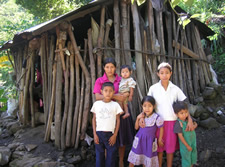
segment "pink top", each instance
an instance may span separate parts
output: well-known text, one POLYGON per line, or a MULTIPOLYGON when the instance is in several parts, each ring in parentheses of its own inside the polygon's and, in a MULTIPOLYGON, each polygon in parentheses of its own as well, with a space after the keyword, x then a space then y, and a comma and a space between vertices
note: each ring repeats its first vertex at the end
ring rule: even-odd
MULTIPOLYGON (((103 76, 98 78, 95 83, 93 92, 94 94, 97 93, 101 94, 101 90, 102 84, 106 82, 110 82, 107 77, 106 73, 105 72, 103 76)), ((115 93, 118 93, 120 80, 121 80, 121 76, 120 78, 117 74, 113 74, 115 75, 115 79, 113 84, 114 84, 115 93)))

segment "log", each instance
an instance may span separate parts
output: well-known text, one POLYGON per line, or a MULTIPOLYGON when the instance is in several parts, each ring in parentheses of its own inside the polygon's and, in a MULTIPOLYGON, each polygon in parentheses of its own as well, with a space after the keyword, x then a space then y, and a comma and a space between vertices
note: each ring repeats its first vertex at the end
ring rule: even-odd
POLYGON ((53 66, 54 62, 55 48, 55 39, 54 35, 51 35, 50 44, 50 54, 48 58, 48 98, 47 96, 48 100, 48 106, 50 106, 51 100, 52 96, 51 98, 52 92, 52 83, 53 85, 52 81, 53 75, 52 77, 53 73, 53 66))
POLYGON ((25 83, 23 91, 24 91, 24 96, 22 109, 23 121, 23 125, 26 126, 28 122, 28 93, 29 85, 28 87, 30 78, 30 74, 31 68, 30 70, 31 59, 28 59, 27 63, 27 67, 28 71, 26 77, 25 83))
POLYGON ((31 64, 30 66, 31 72, 30 72, 31 74, 30 79, 31 77, 30 82, 29 90, 30 96, 30 101, 31 117, 31 126, 34 127, 35 127, 35 118, 33 98, 33 91, 34 81, 35 73, 34 68, 34 64, 35 50, 32 50, 32 53, 30 59, 31 64))
POLYGON ((66 147, 65 138, 66 124, 68 116, 69 100, 69 63, 70 57, 68 56, 66 56, 66 64, 65 79, 64 77, 65 83, 64 89, 65 99, 64 109, 63 116, 61 130, 61 148, 63 151, 66 147))
MULTIPOLYGON (((82 73, 81 76, 81 88, 80 95, 81 93, 80 97, 81 95, 80 100, 80 104, 79 109, 78 122, 77 131, 75 145, 75 149, 77 149, 79 144, 80 138, 81 123, 82 119, 83 111, 84 93, 84 86, 85 82, 84 73, 82 73)), ((84 57, 84 62, 86 62, 87 49, 88 41, 85 39, 84 57)))
POLYGON ((19 92, 20 90, 19 97, 19 119, 22 123, 23 121, 23 114, 22 110, 24 101, 24 91, 23 91, 24 89, 25 77, 24 77, 26 73, 26 61, 27 63, 26 57, 22 63, 22 59, 24 58, 22 50, 24 48, 20 47, 18 50, 18 58, 20 60, 17 67, 17 63, 15 63, 16 67, 19 68, 20 68, 20 63, 21 65, 22 72, 20 69, 17 70, 18 72, 17 76, 18 74, 20 77, 21 78, 17 79, 17 83, 19 84, 19 92), (19 81, 21 80, 21 82, 19 81), (19 83, 20 82, 20 85, 19 83))
POLYGON ((76 42, 74 35, 72 31, 72 26, 70 23, 70 25, 67 31, 68 31, 69 36, 72 43, 75 54, 78 57, 79 63, 85 75, 86 83, 85 96, 85 100, 86 98, 84 105, 82 121, 81 134, 81 139, 84 139, 87 127, 87 123, 88 119, 90 100, 89 101, 90 91, 90 75, 83 61, 78 48, 76 42))
MULTIPOLYGON (((96 74, 95 63, 93 55, 93 54, 92 50, 93 52, 92 39, 92 31, 90 28, 88 31, 88 43, 89 57, 90 61, 91 77, 91 92, 94 92, 93 91, 96 78, 96 74)), ((95 95, 92 93, 92 102, 94 103, 95 101, 95 95)))
POLYGON ((80 98, 80 72, 79 65, 78 56, 75 56, 75 63, 76 79, 76 100, 74 113, 73 120, 72 136, 71 143, 73 147, 75 144, 76 134, 77 128, 77 124, 79 112, 80 98))
POLYGON ((61 127, 61 120, 62 110, 61 112, 62 104, 61 106, 62 100, 62 74, 63 76, 62 67, 62 62, 60 60, 60 56, 61 55, 57 54, 57 61, 56 78, 56 82, 55 97, 56 95, 55 102, 55 134, 55 144, 57 148, 61 149, 60 141, 61 127))
POLYGON ((182 50, 181 50, 181 46, 180 43, 174 41, 176 40, 173 40, 173 41, 173 47, 175 47, 180 50, 182 51, 180 52, 182 52, 195 59, 199 59, 199 56, 186 47, 184 46, 182 46, 182 50))
MULTIPOLYGON (((46 127, 44 141, 48 142, 50 137, 51 127, 53 117, 55 109, 55 101, 56 85, 56 71, 57 65, 55 62, 53 66, 52 83, 52 89, 51 93, 52 91, 51 98, 52 96, 49 108, 49 113, 47 122, 46 127)), ((57 60, 57 56, 56 55, 55 60, 57 60)))
POLYGON ((116 49, 120 49, 120 15, 119 4, 118 0, 114 0, 113 15, 114 13, 114 30, 115 46, 115 61, 117 62, 117 66, 116 73, 119 74, 120 72, 120 61, 121 63, 120 56, 120 51, 116 49))
POLYGON ((46 34, 43 34, 41 38, 41 45, 40 49, 41 63, 41 73, 43 86, 42 90, 42 94, 44 106, 44 115, 45 125, 47 122, 48 117, 47 102, 47 96, 48 94, 47 89, 47 85, 46 68, 47 68, 46 65, 46 42, 45 37, 46 39, 46 34))
MULTIPOLYGON (((178 85, 178 81, 177 66, 177 61, 175 58, 173 61, 173 71, 172 80, 175 85, 178 85)), ((172 20, 173 26, 172 24, 173 32, 173 39, 176 39, 176 20, 175 15, 172 11, 172 20)), ((177 49, 175 46, 173 54, 176 55, 176 51, 177 49)))
MULTIPOLYGON (((200 91, 202 92, 204 90, 205 86, 205 80, 203 71, 202 66, 200 61, 197 61, 197 63, 193 70, 195 70, 192 72, 200 74, 199 75, 199 79, 200 91)), ((198 45, 196 41, 195 33, 193 33, 191 34, 192 38, 193 49, 195 53, 199 55, 199 50, 198 45)), ((191 31, 194 32, 195 32, 195 28, 194 24, 191 24, 191 31)))
MULTIPOLYGON (((186 60, 185 63, 185 67, 187 74, 187 78, 186 82, 187 86, 187 90, 189 97, 190 102, 193 104, 194 100, 194 92, 192 84, 191 68, 191 64, 190 60, 186 60)), ((185 30, 182 31, 184 38, 184 46, 186 46, 187 48, 188 44, 186 34, 185 35, 185 30)), ((187 57, 187 55, 184 55, 184 57, 187 57)))
MULTIPOLYGON (((160 10, 161 11, 157 11, 155 12, 156 16, 156 27, 158 40, 160 47, 160 53, 163 55, 165 55, 165 51, 164 36, 163 24, 162 17, 162 11, 160 10)), ((166 61, 165 56, 159 56, 158 59, 160 62, 165 61, 166 61)))
MULTIPOLYGON (((173 56, 173 52, 172 43, 173 39, 172 38, 172 31, 173 33, 172 28, 172 19, 171 12, 167 11, 165 12, 166 14, 166 20, 167 36, 168 39, 167 44, 168 52, 168 56, 173 56)), ((172 59, 168 59, 169 64, 173 65, 172 64, 172 59)))
MULTIPOLYGON (((196 29, 194 29, 197 45, 198 45, 199 53, 200 58, 207 61, 207 59, 204 51, 202 47, 200 35, 197 27, 195 26, 193 27, 196 29)), ((210 78, 212 79, 211 73, 209 67, 209 65, 207 63, 203 62, 201 62, 202 67, 203 69, 205 80, 206 85, 208 85, 210 82, 210 78)))
POLYGON ((125 62, 123 63, 131 66, 131 52, 129 51, 130 49, 130 19, 129 4, 125 1, 127 0, 123 0, 119 1, 121 2, 121 17, 122 27, 121 25, 122 31, 122 38, 123 42, 122 42, 124 50, 125 48, 124 54, 125 62))
MULTIPOLYGON (((106 27, 104 39, 104 47, 107 48, 107 47, 108 43, 107 45, 109 39, 109 35, 110 29, 112 25, 113 21, 112 19, 108 19, 106 23, 106 27)), ((104 50, 104 59, 108 57, 112 57, 110 55, 110 50, 104 50)))
MULTIPOLYGON (((135 1, 131 6, 132 13, 133 17, 134 37, 134 42, 135 50, 142 50, 142 43, 140 29, 139 14, 137 9, 137 5, 135 1)), ((144 82, 143 83, 144 79, 145 71, 143 67, 143 63, 142 54, 138 52, 135 52, 135 57, 137 73, 138 73, 137 77, 137 81, 140 87, 140 89, 142 94, 146 94, 144 82)))
MULTIPOLYGON (((199 81, 199 75, 197 70, 196 72, 197 68, 197 61, 192 61, 190 68, 190 73, 192 70, 192 77, 190 83, 191 81, 193 85, 193 89, 195 97, 196 97, 200 94, 199 81)), ((193 52, 192 41, 192 37, 191 33, 192 35, 191 31, 192 25, 190 24, 189 23, 186 27, 186 35, 187 33, 186 37, 187 35, 188 48, 192 50, 193 52)))
MULTIPOLYGON (((155 34, 154 25, 155 27, 154 18, 153 9, 151 0, 148 0, 147 3, 148 22, 150 35, 149 37, 151 42, 150 43, 150 52, 155 53, 155 45, 156 41, 155 34)), ((156 56, 152 56, 151 60, 152 72, 151 74, 152 78, 152 84, 154 84, 158 82, 157 69, 157 58, 156 56)))
POLYGON ((63 39, 63 35, 61 35, 60 31, 59 26, 56 26, 56 33, 58 40, 58 42, 59 52, 62 64, 63 71, 67 70, 66 69, 65 64, 63 50, 62 52, 63 47, 62 46, 63 40, 67 40, 65 39, 63 39))
POLYGON ((74 59, 75 55, 74 57, 74 52, 71 42, 68 42, 68 47, 71 55, 70 56, 70 86, 69 90, 70 90, 69 98, 69 102, 68 117, 67 121, 66 136, 66 145, 67 147, 71 146, 71 142, 72 122, 73 109, 74 93, 74 87, 75 83, 74 85, 75 80, 74 75, 75 71, 74 73, 74 59))
MULTIPOLYGON (((184 94, 188 95, 186 83, 185 81, 187 80, 186 72, 185 68, 184 61, 183 59, 179 60, 181 61, 181 65, 182 73, 180 74, 183 79, 183 90, 184 94)), ((180 53, 180 57, 182 58, 184 57, 183 52, 183 50, 182 52, 184 45, 183 47, 184 37, 184 29, 182 28, 180 32, 181 34, 181 38, 180 53)), ((188 99, 187 99, 188 101, 190 100, 188 99)))
MULTIPOLYGON (((101 48, 103 44, 104 35, 105 19, 105 6, 103 6, 101 10, 101 17, 100 26, 100 30, 98 38, 98 47, 101 48)), ((100 48, 97 52, 97 76, 100 77, 102 76, 102 54, 103 54, 101 49, 100 48)))

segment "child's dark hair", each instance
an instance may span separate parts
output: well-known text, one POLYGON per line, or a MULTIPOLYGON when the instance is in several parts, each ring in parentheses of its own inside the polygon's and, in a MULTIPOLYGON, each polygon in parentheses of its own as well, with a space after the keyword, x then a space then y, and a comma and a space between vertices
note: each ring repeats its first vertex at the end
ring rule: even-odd
POLYGON ((110 57, 108 58, 106 58, 103 63, 103 68, 106 64, 111 63, 116 67, 116 62, 114 58, 110 57))
POLYGON ((152 104, 154 107, 156 103, 154 98, 151 96, 147 96, 143 97, 143 98, 141 102, 142 106, 144 103, 144 102, 148 102, 152 104))
POLYGON ((104 88, 104 87, 109 86, 113 88, 114 91, 114 86, 112 82, 107 82, 103 83, 103 84, 101 88, 102 91, 104 88))
POLYGON ((183 101, 177 101, 173 103, 173 107, 175 114, 177 114, 182 110, 188 110, 188 105, 183 101))
POLYGON ((121 70, 126 68, 131 72, 132 71, 131 67, 128 65, 122 65, 120 68, 120 72, 123 71, 121 70))

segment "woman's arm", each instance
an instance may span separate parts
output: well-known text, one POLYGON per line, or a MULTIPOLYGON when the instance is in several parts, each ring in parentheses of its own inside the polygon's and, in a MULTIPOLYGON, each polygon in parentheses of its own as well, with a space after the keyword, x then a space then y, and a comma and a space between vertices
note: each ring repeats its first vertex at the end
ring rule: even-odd
POLYGON ((186 131, 192 131, 196 128, 193 123, 193 121, 189 113, 188 117, 188 121, 187 126, 185 130, 186 131))
MULTIPOLYGON (((125 93, 123 94, 115 94, 114 93, 113 98, 115 101, 124 102, 127 96, 127 94, 125 93)), ((103 98, 104 98, 102 94, 96 93, 95 94, 96 101, 99 100, 103 100, 103 98)), ((128 95, 129 97, 129 92, 128 95)))

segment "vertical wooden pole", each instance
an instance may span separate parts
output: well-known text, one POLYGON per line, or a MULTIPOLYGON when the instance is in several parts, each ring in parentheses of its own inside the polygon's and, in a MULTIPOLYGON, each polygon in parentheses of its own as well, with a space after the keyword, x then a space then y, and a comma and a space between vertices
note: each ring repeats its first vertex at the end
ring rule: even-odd
MULTIPOLYGON (((101 17, 100 26, 100 30, 98 40, 98 47, 101 48, 103 44, 104 35, 105 21, 105 6, 103 6, 101 10, 101 17)), ((100 48, 97 52, 97 73, 98 75, 96 76, 101 77, 102 75, 102 55, 103 53, 101 49, 100 48)))
POLYGON ((75 75, 74 69, 74 65, 75 61, 74 62, 75 57, 74 52, 72 45, 72 43, 70 42, 68 42, 68 47, 71 55, 70 56, 70 86, 69 103, 68 116, 66 130, 66 145, 67 147, 71 146, 71 141, 72 123, 73 109, 74 103, 73 105, 74 97, 74 89, 75 83, 74 85, 75 79, 74 75, 75 75))
MULTIPOLYGON (((93 52, 92 39, 92 31, 90 28, 88 31, 88 45, 89 57, 90 61, 91 77, 91 92, 94 92, 93 91, 96 78, 96 74, 95 63, 93 55, 93 54, 92 50, 93 52)), ((92 102, 94 103, 95 101, 95 95, 92 93, 92 102)))
MULTIPOLYGON (((115 43, 115 47, 116 49, 120 49, 120 37, 121 39, 120 34, 120 15, 119 4, 118 0, 114 0, 114 5, 113 9, 114 17, 114 33, 115 43)), ((119 74, 120 72, 120 64, 121 60, 120 55, 121 57, 120 53, 121 54, 119 50, 115 50, 115 60, 117 64, 117 66, 116 73, 119 74)))
POLYGON ((129 51, 130 49, 130 30, 129 32, 130 28, 129 29, 130 21, 129 19, 130 17, 129 15, 131 14, 127 11, 129 11, 129 4, 126 3, 126 0, 121 0, 121 12, 122 32, 123 44, 123 48, 125 49, 124 53, 125 63, 126 64, 131 66, 131 52, 129 51))
MULTIPOLYGON (((142 50, 142 43, 140 30, 139 13, 138 14, 137 5, 135 1, 131 6, 131 7, 133 18, 134 36, 135 40, 134 42, 135 50, 142 50)), ((137 71, 138 75, 137 76, 137 80, 139 84, 141 91, 141 92, 143 95, 147 93, 145 91, 144 78, 145 72, 143 66, 142 54, 138 52, 135 52, 135 58, 137 71)))

